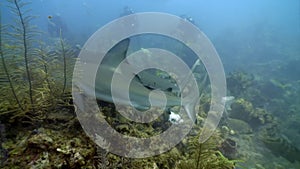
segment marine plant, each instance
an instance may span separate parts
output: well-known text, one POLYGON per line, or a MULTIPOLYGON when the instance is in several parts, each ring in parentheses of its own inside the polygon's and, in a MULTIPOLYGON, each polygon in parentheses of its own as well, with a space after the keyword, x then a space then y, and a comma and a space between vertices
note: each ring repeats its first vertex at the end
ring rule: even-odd
POLYGON ((179 164, 178 163, 178 168, 182 168, 182 169, 186 168, 197 169, 212 169, 210 168, 219 169, 233 169, 238 161, 239 160, 230 160, 225 157, 218 149, 218 147, 220 143, 221 138, 218 132, 216 133, 205 142, 200 144, 199 139, 199 135, 202 133, 200 132, 195 136, 193 136, 189 139, 188 144, 188 148, 189 154, 186 160, 181 160, 179 164))
POLYGON ((15 8, 11 8, 12 12, 14 12, 16 16, 20 17, 19 18, 18 22, 19 20, 20 27, 12 27, 12 30, 13 28, 15 32, 14 36, 16 37, 14 42, 18 42, 22 54, 24 58, 24 62, 25 66, 27 81, 28 82, 30 103, 33 110, 34 112, 33 90, 31 72, 30 74, 30 69, 29 64, 30 66, 30 60, 29 55, 30 57, 31 52, 33 52, 32 48, 30 46, 30 41, 33 41, 33 38, 35 34, 36 33, 31 30, 34 28, 30 27, 29 21, 33 19, 33 17, 29 15, 28 14, 29 10, 23 12, 21 9, 22 8, 27 4, 20 1, 22 0, 12 0, 14 1, 9 1, 12 2, 15 6, 15 8))
POLYGON ((64 79, 63 86, 62 94, 63 96, 66 88, 67 79, 67 75, 66 71, 67 73, 66 67, 67 69, 66 60, 66 52, 65 43, 62 37, 62 34, 60 29, 60 40, 61 50, 63 51, 61 51, 63 59, 63 69, 64 67, 63 74, 64 79))
POLYGON ((72 72, 75 59, 73 50, 61 36, 53 46, 49 46, 38 41, 39 34, 31 22, 34 17, 29 14, 30 10, 28 3, 21 0, 8 0, 10 9, 15 17, 14 23, 4 26, 1 23, 0 48, 1 62, 0 73, 2 81, 0 88, 3 95, 0 99, 0 119, 8 119, 12 122, 17 120, 22 123, 27 123, 36 124, 35 122, 41 122, 48 117, 48 112, 66 107, 72 109, 70 86, 67 79, 72 78, 72 72))
MULTIPOLYGON (((1 87, 4 95, 1 101, 1 115, 7 114, 11 117, 15 117, 25 115, 27 120, 32 119, 25 114, 30 113, 35 113, 34 86, 34 75, 32 71, 33 64, 34 48, 33 46, 35 41, 34 38, 36 35, 36 31, 34 31, 34 27, 30 26, 30 22, 34 17, 29 15, 30 10, 26 8, 27 3, 22 2, 19 0, 8 0, 10 9, 15 19, 13 24, 7 25, 4 33, 1 31, 1 56, 3 67, 1 71, 5 72, 5 78, 9 85, 3 84, 1 87), (10 99, 14 97, 14 101, 10 99), (5 36, 3 39, 3 34, 5 36), (5 40, 5 43, 2 41, 5 40)), ((1 24, 1 29, 4 27, 1 24)))
POLYGON ((2 28, 3 30, 4 26, 2 26, 2 19, 1 10, 0 13, 0 54, 3 67, 3 71, 4 71, 6 77, 5 78, 8 82, 12 93, 14 98, 16 101, 18 105, 21 110, 24 110, 16 94, 16 92, 14 86, 13 86, 11 77, 9 72, 8 71, 8 67, 7 69, 6 62, 4 57, 4 53, 2 47, 2 28))

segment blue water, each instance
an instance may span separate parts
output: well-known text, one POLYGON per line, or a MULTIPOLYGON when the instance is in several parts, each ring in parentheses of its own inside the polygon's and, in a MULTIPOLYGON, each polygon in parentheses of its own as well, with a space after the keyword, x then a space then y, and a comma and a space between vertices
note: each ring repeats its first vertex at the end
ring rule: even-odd
MULTIPOLYGON (((289 46, 299 50, 300 26, 299 12, 300 4, 299 0, 280 1, 266 0, 262 1, 260 0, 244 1, 234 0, 224 1, 218 0, 208 1, 188 0, 190 1, 176 0, 154 0, 156 1, 145 0, 141 1, 137 0, 124 0, 120 1, 116 0, 109 1, 89 0, 77 0, 67 1, 53 0, 49 1, 43 0, 34 0, 30 6, 32 14, 38 17, 33 21, 38 27, 41 30, 47 31, 48 16, 56 15, 60 15, 69 28, 69 32, 77 43, 83 44, 88 38, 93 33, 102 26, 119 17, 126 5, 131 8, 136 12, 165 12, 180 16, 184 14, 190 16, 194 19, 197 26, 213 41, 223 61, 228 72, 238 66, 238 64, 230 65, 231 61, 241 57, 249 58, 260 57, 254 61, 259 62, 261 58, 264 61, 273 59, 272 56, 265 56, 265 52, 270 54, 277 58, 283 59, 288 56, 277 56, 277 54, 267 51, 255 51, 255 54, 243 56, 238 56, 240 51, 247 47, 250 48, 260 48, 264 41, 270 41, 275 44, 274 48, 264 50, 280 50, 277 48, 283 48, 289 46), (224 43, 229 46, 224 47, 224 43)), ((7 2, 2 2, 2 8, 3 22, 8 23, 12 21, 11 14, 5 6, 7 2)))

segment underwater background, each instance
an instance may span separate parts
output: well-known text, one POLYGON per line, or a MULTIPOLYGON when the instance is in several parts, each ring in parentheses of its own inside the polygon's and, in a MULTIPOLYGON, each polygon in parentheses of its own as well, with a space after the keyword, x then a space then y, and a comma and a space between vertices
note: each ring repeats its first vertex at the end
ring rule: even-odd
MULTIPOLYGON (((300 168, 300 4, 300 0, 244 0, 211 1, 193 0, 107 0, 2 0, 0 4, 1 16, 0 106, 0 168, 198 168, 196 169, 209 168, 294 169, 300 168), (201 129, 201 118, 205 117, 209 104, 209 96, 204 97, 204 102, 200 107, 199 122, 188 137, 170 151, 161 155, 144 159, 133 159, 117 156, 98 147, 86 136, 77 119, 74 110, 71 93, 72 76, 74 64, 82 46, 94 32, 106 24, 122 16, 139 12, 164 12, 179 16, 191 22, 207 35, 215 47, 223 63, 226 75, 228 95, 235 97, 218 126, 218 130, 207 142, 200 144, 197 139, 201 129)), ((108 121, 117 131, 134 136, 148 136, 164 130, 171 124, 158 123, 147 126, 130 123, 119 118, 111 104, 101 103, 103 113, 108 121)))

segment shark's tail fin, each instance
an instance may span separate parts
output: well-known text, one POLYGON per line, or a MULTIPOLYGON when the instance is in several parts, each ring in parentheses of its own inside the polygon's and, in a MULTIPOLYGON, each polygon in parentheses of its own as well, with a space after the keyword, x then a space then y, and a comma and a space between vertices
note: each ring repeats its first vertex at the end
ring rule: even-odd
MULTIPOLYGON (((196 116, 198 112, 199 111, 194 109, 196 109, 196 105, 199 104, 200 100, 203 95, 203 93, 207 79, 207 75, 206 73, 201 81, 202 82, 197 82, 198 86, 198 91, 188 90, 189 91, 187 95, 186 93, 186 99, 184 96, 183 99, 183 106, 185 110, 188 114, 189 118, 194 122, 196 122, 196 116), (190 98, 187 99, 187 96, 188 97, 190 98)), ((183 88, 182 91, 186 88, 191 87, 189 84, 190 81, 191 83, 193 79, 194 81, 193 73, 195 73, 195 70, 197 66, 201 65, 200 59, 197 59, 195 63, 193 65, 190 72, 185 79, 182 84, 183 88)))
POLYGON ((183 102, 183 107, 187 113, 190 119, 195 123, 197 122, 197 116, 196 118, 198 111, 197 109, 196 111, 196 106, 199 102, 201 98, 201 96, 199 97, 194 99, 188 102, 183 102))
POLYGON ((200 63, 200 59, 197 59, 193 66, 192 67, 190 72, 186 77, 182 84, 184 90, 184 87, 185 89, 188 83, 192 77, 192 76, 195 71, 196 67, 200 65, 201 61, 200 63))

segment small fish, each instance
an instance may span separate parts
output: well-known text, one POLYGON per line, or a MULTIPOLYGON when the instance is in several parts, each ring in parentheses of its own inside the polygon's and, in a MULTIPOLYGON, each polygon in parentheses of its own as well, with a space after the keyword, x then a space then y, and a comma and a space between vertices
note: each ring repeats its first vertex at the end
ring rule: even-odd
POLYGON ((177 114, 171 111, 170 112, 169 117, 169 121, 173 124, 179 124, 183 122, 183 120, 180 115, 177 114))
POLYGON ((225 103, 225 110, 231 110, 231 105, 234 101, 235 97, 233 96, 224 96, 226 97, 222 97, 222 102, 225 103))

